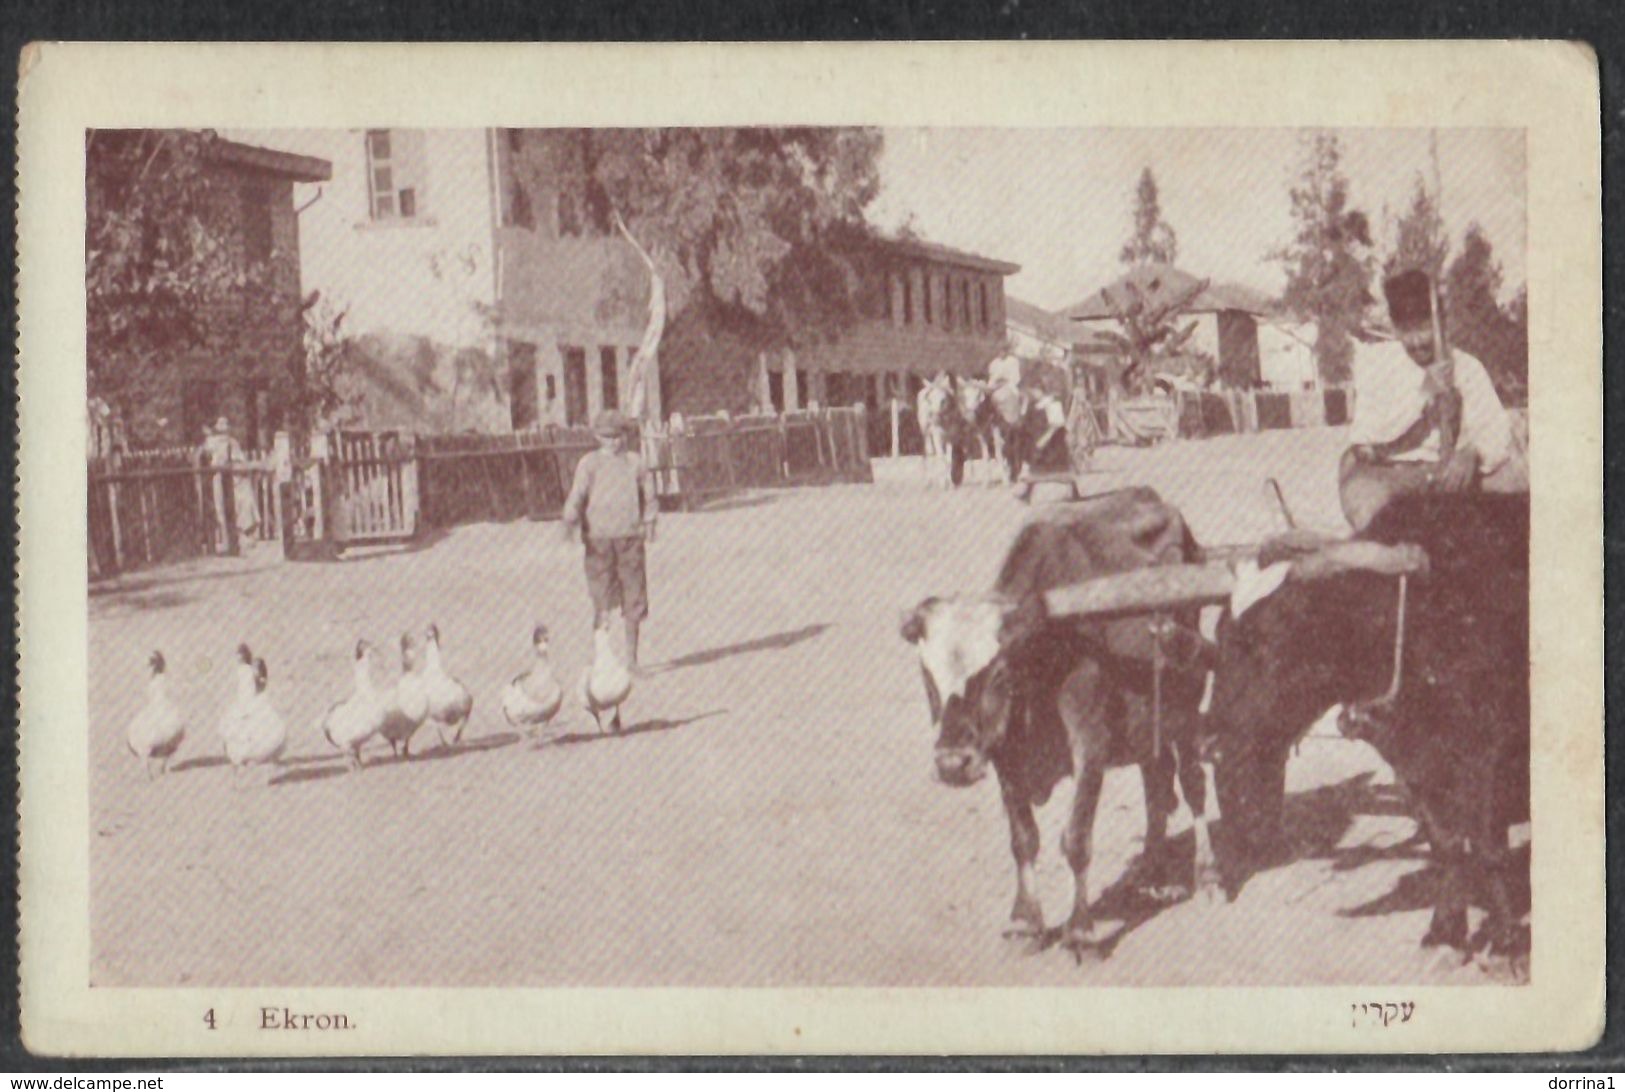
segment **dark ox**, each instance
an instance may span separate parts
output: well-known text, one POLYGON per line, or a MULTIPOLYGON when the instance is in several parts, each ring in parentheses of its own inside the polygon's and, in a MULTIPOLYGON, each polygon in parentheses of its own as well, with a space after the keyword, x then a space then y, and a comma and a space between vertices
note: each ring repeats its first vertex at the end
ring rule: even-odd
POLYGON ((995 770, 1008 820, 1018 882, 1008 935, 1058 941, 1077 956, 1095 947, 1087 889, 1093 822, 1107 767, 1137 762, 1146 788, 1147 830, 1142 866, 1156 876, 1166 852, 1167 822, 1176 805, 1175 772, 1197 821, 1197 881, 1215 889, 1205 829, 1206 780, 1193 754, 1205 674, 1193 661, 1201 640, 1188 629, 1170 643, 1170 664, 1163 676, 1161 749, 1153 747, 1151 637, 1148 617, 1105 620, 1051 619, 1043 609, 1043 591, 1112 572, 1195 560, 1198 549, 1178 513, 1147 488, 1045 509, 1021 528, 989 596, 926 600, 905 617, 901 633, 919 652, 933 725, 937 732, 933 773, 947 785, 967 786, 995 770), (1075 775, 1075 793, 1062 847, 1074 875, 1074 907, 1059 937, 1047 932, 1033 877, 1040 838, 1032 808, 1047 801, 1059 780, 1075 775))
MULTIPOLYGON (((1363 733, 1410 791, 1443 878, 1423 945, 1513 953, 1524 944, 1508 895, 1514 857, 1508 847, 1508 826, 1529 818, 1528 497, 1484 494, 1410 497, 1391 502, 1361 537, 1384 543, 1414 543, 1427 551, 1429 570, 1409 578, 1400 687, 1391 708, 1363 733), (1482 893, 1489 912, 1483 930, 1468 938, 1467 906, 1474 891, 1482 893)), ((1357 571, 1297 582, 1262 555, 1263 571, 1285 582, 1249 607, 1247 590, 1238 585, 1238 607, 1221 619, 1211 710, 1206 722, 1224 828, 1217 849, 1232 891, 1262 860, 1279 828, 1287 754, 1292 745, 1330 706, 1368 701, 1387 693, 1394 678, 1399 577, 1357 571)))

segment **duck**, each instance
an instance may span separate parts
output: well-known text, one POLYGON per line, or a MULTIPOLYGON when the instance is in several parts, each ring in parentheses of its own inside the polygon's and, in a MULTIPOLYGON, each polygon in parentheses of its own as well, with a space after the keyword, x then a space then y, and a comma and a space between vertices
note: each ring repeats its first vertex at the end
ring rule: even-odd
POLYGON ((400 639, 401 673, 386 702, 385 717, 380 734, 395 754, 403 754, 407 761, 411 759, 410 745, 413 734, 420 728, 428 717, 429 695, 423 674, 418 670, 421 660, 415 639, 407 632, 400 639))
POLYGON ((424 681, 428 696, 428 718, 434 722, 443 745, 449 746, 459 741, 473 709, 473 696, 467 687, 446 672, 442 662, 441 636, 437 626, 431 622, 425 633, 426 646, 425 653, 424 681))
POLYGON ((177 751, 185 736, 185 724, 181 713, 168 694, 165 657, 161 651, 155 649, 148 658, 149 676, 146 701, 127 725, 126 739, 129 749, 142 763, 149 780, 166 772, 169 761, 177 751))
POLYGON ((245 644, 238 649, 238 695, 221 726, 226 756, 233 768, 234 779, 253 766, 265 766, 269 770, 279 765, 287 743, 286 723, 270 701, 268 690, 269 670, 263 657, 255 657, 245 644))
POLYGON ((609 730, 619 732, 622 728, 619 708, 629 695, 633 681, 631 672, 616 650, 610 631, 606 627, 594 630, 594 657, 592 663, 582 674, 578 688, 578 695, 583 706, 593 717, 601 733, 605 727, 602 713, 610 712, 609 730))
POLYGON ((549 633, 546 625, 537 625, 532 632, 534 662, 529 669, 514 677, 502 692, 501 703, 504 716, 510 725, 534 735, 539 735, 559 712, 563 704, 564 692, 554 673, 549 656, 549 633))
POLYGON ((370 669, 375 655, 374 645, 364 639, 357 642, 354 652, 354 687, 350 695, 330 706, 318 723, 319 730, 332 746, 344 753, 350 769, 358 772, 363 766, 360 752, 363 745, 381 732, 387 719, 387 698, 376 690, 370 669))

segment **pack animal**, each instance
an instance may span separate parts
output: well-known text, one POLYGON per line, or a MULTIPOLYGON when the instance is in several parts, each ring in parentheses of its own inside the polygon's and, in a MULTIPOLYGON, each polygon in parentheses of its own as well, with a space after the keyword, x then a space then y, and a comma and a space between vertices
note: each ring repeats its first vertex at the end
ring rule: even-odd
POLYGON ((917 396, 916 411, 924 445, 924 462, 928 484, 943 488, 954 488, 962 484, 971 431, 961 412, 952 378, 944 373, 923 386, 917 396))
POLYGON ((1219 847, 1227 884, 1233 891, 1267 855, 1280 823, 1289 747, 1328 709, 1339 702, 1377 711, 1345 720, 1348 729, 1373 745, 1410 792, 1442 878, 1423 944, 1471 953, 1484 948, 1516 958, 1528 945, 1512 907, 1515 859, 1508 845, 1508 828, 1529 818, 1529 516, 1527 495, 1429 495, 1396 499, 1377 515, 1361 540, 1418 545, 1428 557, 1428 571, 1404 577, 1356 570, 1310 580, 1297 578, 1309 559, 1300 551, 1265 551, 1252 581, 1240 580, 1231 609, 1220 621, 1208 733, 1226 831, 1219 847), (1490 911, 1482 928, 1469 937, 1467 907, 1477 893, 1490 911))
MULTIPOLYGON (((1198 712, 1205 676, 1193 657, 1176 650, 1162 675, 1160 723, 1152 704, 1154 688, 1150 623, 1144 616, 1099 620, 1050 618, 1042 594, 1049 589, 1113 572, 1195 560, 1199 551, 1177 511, 1143 487, 1052 508, 1029 520, 1019 532, 990 594, 949 599, 928 598, 903 617, 902 635, 918 652, 936 742, 933 773, 944 785, 969 786, 995 770, 1008 822, 1017 882, 1008 935, 1060 943, 1077 956, 1104 949, 1094 931, 1087 886, 1095 815, 1108 766, 1137 763, 1145 785, 1147 821, 1143 867, 1153 875, 1165 864, 1168 820, 1176 805, 1175 776, 1197 821, 1195 881, 1205 894, 1218 889, 1206 829, 1206 780, 1195 758, 1198 712), (1071 914, 1058 936, 1046 929, 1033 875, 1040 839, 1033 808, 1046 802, 1060 780, 1075 777, 1075 793, 1062 847, 1075 878, 1071 914)), ((1188 653, 1201 642, 1191 629, 1180 646, 1188 653)), ((1194 611, 1185 611, 1178 619, 1194 628, 1194 611)))

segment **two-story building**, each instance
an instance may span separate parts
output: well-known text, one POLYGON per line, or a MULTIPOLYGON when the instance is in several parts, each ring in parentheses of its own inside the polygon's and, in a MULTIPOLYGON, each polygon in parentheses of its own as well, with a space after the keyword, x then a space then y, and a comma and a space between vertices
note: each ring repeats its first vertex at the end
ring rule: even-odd
MULTIPOLYGON (((295 189, 328 179, 331 167, 325 160, 214 137, 206 142, 203 163, 206 174, 200 214, 213 236, 213 244, 223 248, 240 267, 261 273, 247 287, 211 287, 203 296, 200 313, 201 343, 165 362, 130 404, 113 405, 95 398, 103 431, 137 447, 197 443, 216 418, 226 416, 240 442, 251 448, 269 446, 271 432, 281 424, 282 408, 275 389, 299 364, 302 354, 301 251, 295 189)), ((98 133, 103 140, 140 140, 142 133, 127 130, 98 133)))
MULTIPOLYGON (((324 305, 345 312, 345 329, 355 336, 358 414, 369 425, 433 431, 500 431, 542 424, 585 424, 600 408, 622 406, 628 395, 628 370, 647 321, 649 276, 634 248, 579 198, 580 147, 568 131, 500 129, 440 130, 373 129, 255 132, 261 143, 332 161, 332 182, 301 194, 305 287, 321 291, 324 305)), ((867 315, 838 339, 791 349, 765 345, 697 310, 669 316, 649 394, 657 416, 871 402, 915 389, 923 376, 980 372, 1001 347, 1005 325, 1003 278, 1020 267, 930 243, 897 239, 873 273, 867 315)))
POLYGON ((944 372, 958 376, 980 375, 1004 346, 1006 315, 1004 278, 1020 270, 1018 265, 919 240, 889 240, 880 245, 881 257, 868 274, 863 317, 837 337, 798 348, 754 346, 747 337, 718 338, 703 330, 674 329, 662 349, 662 376, 669 408, 687 413, 720 408, 736 412, 752 409, 794 410, 811 405, 880 407, 893 396, 910 399, 926 379, 944 372))
POLYGON ((305 286, 322 294, 322 306, 345 313, 343 329, 355 339, 351 383, 358 417, 370 427, 401 427, 424 431, 501 431, 548 423, 583 424, 601 407, 618 405, 624 397, 628 365, 642 335, 647 303, 647 276, 630 246, 590 224, 560 193, 522 189, 513 175, 514 151, 533 131, 494 129, 355 129, 253 132, 260 142, 333 162, 331 183, 304 188, 301 221, 305 286))

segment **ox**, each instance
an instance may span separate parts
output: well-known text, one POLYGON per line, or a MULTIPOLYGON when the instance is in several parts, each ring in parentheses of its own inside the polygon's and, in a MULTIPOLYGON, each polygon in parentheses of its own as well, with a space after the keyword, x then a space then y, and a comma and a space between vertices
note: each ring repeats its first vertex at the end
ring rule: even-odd
POLYGON ((1154 680, 1151 626, 1146 617, 1052 618, 1045 608, 1044 592, 1108 573, 1195 560, 1198 549, 1177 510, 1163 503, 1153 490, 1140 488, 1049 508, 1029 520, 1018 533, 989 595, 923 601, 903 618, 902 635, 919 654, 936 741, 935 776, 947 785, 970 786, 994 768, 1007 816, 1018 884, 1008 934, 1043 944, 1058 940, 1077 957, 1103 949, 1093 932, 1087 885, 1094 817, 1107 766, 1138 763, 1144 781, 1147 823, 1143 864, 1149 872, 1166 857, 1167 822, 1176 805, 1175 775, 1197 820, 1195 878, 1204 891, 1217 890, 1205 822, 1206 785, 1202 768, 1193 758, 1204 675, 1195 662, 1202 643, 1192 630, 1178 630, 1188 641, 1166 641, 1170 666, 1154 680), (1046 929, 1033 878, 1040 837, 1032 809, 1047 801, 1059 780, 1075 775, 1075 795, 1062 846, 1075 878, 1071 916, 1058 935, 1046 929), (1160 687, 1160 717, 1150 699, 1160 687))
POLYGON ((1527 495, 1416 495, 1394 500, 1360 538, 1381 544, 1412 543, 1427 553, 1428 571, 1405 578, 1359 570, 1294 580, 1314 555, 1290 552, 1281 560, 1267 547, 1251 580, 1239 579, 1229 614, 1219 620, 1214 685, 1206 729, 1224 827, 1218 849, 1232 893, 1258 863, 1279 826, 1286 760, 1290 746, 1329 708, 1341 702, 1359 709, 1381 702, 1375 713, 1343 720, 1344 729, 1371 743, 1411 793, 1443 878, 1423 944, 1473 953, 1487 942, 1496 954, 1516 955, 1525 942, 1511 908, 1508 827, 1528 818, 1530 756, 1527 495), (1467 936, 1467 905, 1473 891, 1484 893, 1489 914, 1480 932, 1467 936))

